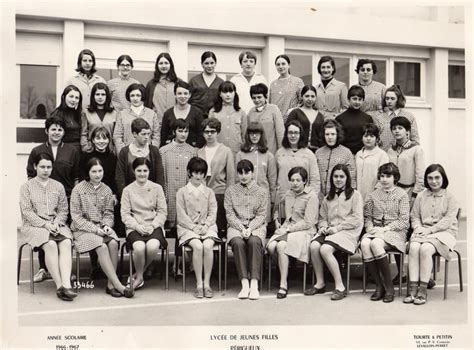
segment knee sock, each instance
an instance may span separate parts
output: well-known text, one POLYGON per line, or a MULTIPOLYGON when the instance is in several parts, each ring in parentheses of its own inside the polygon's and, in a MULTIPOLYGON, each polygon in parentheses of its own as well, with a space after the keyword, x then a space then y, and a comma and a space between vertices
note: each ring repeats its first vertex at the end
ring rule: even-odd
POLYGON ((370 277, 371 275, 376 284, 376 290, 378 290, 383 289, 383 285, 379 270, 379 269, 375 260, 370 261, 364 263, 366 264, 370 277))
POLYGON ((428 283, 426 282, 421 282, 420 280, 420 283, 417 295, 418 295, 422 296, 426 298, 427 296, 427 287, 428 283))
POLYGON ((394 289, 391 277, 390 271, 390 267, 387 255, 383 256, 383 257, 376 260, 378 266, 381 273, 384 284, 385 289, 388 294, 394 294, 394 289))
POLYGON ((418 284, 419 286, 418 282, 410 281, 409 286, 410 295, 414 297, 414 295, 415 297, 418 291, 418 284))
POLYGON ((39 248, 38 251, 38 256, 39 268, 48 271, 47 266, 46 268, 45 257, 45 253, 43 249, 41 248, 39 248))

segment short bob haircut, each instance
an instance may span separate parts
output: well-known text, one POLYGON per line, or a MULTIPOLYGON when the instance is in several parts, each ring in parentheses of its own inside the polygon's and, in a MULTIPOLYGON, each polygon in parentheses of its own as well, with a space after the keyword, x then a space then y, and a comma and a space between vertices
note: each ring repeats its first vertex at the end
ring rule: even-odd
POLYGON ((377 72, 377 67, 375 62, 373 61, 375 60, 367 59, 359 59, 355 70, 357 74, 358 73, 359 73, 360 68, 361 68, 366 64, 371 64, 373 72, 375 75, 377 72))
POLYGON ((285 130, 282 142, 282 146, 285 148, 291 148, 291 146, 288 137, 288 130, 290 126, 294 126, 298 128, 300 132, 300 135, 298 143, 298 149, 306 148, 308 146, 308 142, 306 134, 304 132, 302 125, 298 120, 294 119, 289 121, 285 124, 285 130))
POLYGON ((175 120, 171 122, 171 129, 172 131, 176 131, 178 129, 185 129, 189 130, 190 126, 189 122, 186 120, 178 118, 178 119, 175 120))
POLYGON ((199 157, 195 156, 190 159, 187 165, 187 174, 190 179, 192 175, 192 173, 194 173, 207 174, 208 168, 207 162, 203 159, 199 157))
POLYGON ((308 182, 308 174, 307 170, 304 167, 298 166, 290 169, 288 173, 288 181, 291 181, 291 177, 296 174, 299 174, 301 177, 304 183, 307 184, 308 182))
POLYGON ((238 111, 241 109, 239 105, 239 96, 236 90, 236 87, 234 83, 230 81, 225 81, 219 85, 218 89, 218 93, 215 100, 214 105, 214 110, 217 114, 218 113, 222 110, 223 102, 221 95, 221 93, 234 92, 235 94, 233 104, 234 110, 238 111))
POLYGON ((325 130, 331 128, 335 128, 337 133, 336 146, 341 144, 343 142, 344 138, 344 132, 342 127, 340 123, 336 120, 331 119, 327 119, 327 120, 323 122, 323 125, 320 131, 320 136, 322 140, 323 140, 325 145, 327 145, 325 137, 325 130))
POLYGON ((135 170, 138 166, 145 165, 147 166, 150 171, 152 167, 151 161, 144 157, 138 157, 133 161, 132 166, 133 170, 135 170))
POLYGON ((252 162, 250 160, 246 159, 243 159, 239 161, 237 165, 237 173, 241 174, 251 172, 255 171, 254 170, 254 166, 252 162))
POLYGON ((210 51, 205 51, 201 56, 201 64, 203 64, 206 59, 211 58, 217 63, 217 58, 214 52, 210 51))
POLYGON ((254 59, 255 63, 257 63, 257 57, 255 53, 251 51, 244 51, 239 54, 239 62, 241 65, 244 58, 245 57, 247 57, 247 59, 254 59))
POLYGON ((363 88, 361 86, 357 85, 353 85, 349 88, 347 96, 349 100, 352 96, 357 96, 363 99, 364 101, 365 97, 365 92, 363 88))
POLYGON ((250 88, 250 96, 252 97, 253 95, 262 94, 263 94, 266 99, 268 95, 268 87, 263 83, 257 83, 259 84, 252 85, 250 88))
POLYGON ((82 65, 82 60, 84 55, 88 55, 91 56, 93 63, 93 64, 90 71, 88 72, 87 73, 91 75, 97 72, 96 71, 95 67, 96 65, 96 59, 94 53, 90 50, 88 49, 84 49, 79 53, 77 61, 77 66, 76 70, 77 72, 86 73, 83 68, 82 65))
POLYGON ((54 116, 47 118, 45 121, 45 130, 47 130, 47 132, 52 125, 56 125, 60 126, 65 132, 66 128, 65 121, 61 118, 58 116, 54 116))
POLYGON ((321 68, 322 64, 329 61, 333 69, 333 76, 335 75, 336 71, 336 67, 334 59, 330 56, 322 56, 319 61, 317 66, 317 70, 320 75, 321 73, 321 68))
POLYGON ((390 128, 391 130, 395 128, 397 126, 402 126, 407 131, 411 131, 411 124, 409 120, 405 117, 401 116, 399 116, 392 119, 391 118, 390 124, 390 128))
POLYGON ((90 103, 88 109, 89 112, 95 112, 98 110, 98 106, 96 101, 95 98, 95 93, 99 90, 104 90, 106 94, 106 99, 104 105, 104 111, 108 113, 113 111, 115 109, 114 108, 111 104, 111 99, 112 99, 110 90, 107 85, 106 83, 99 82, 93 85, 90 96, 90 103))
POLYGON ((378 126, 376 124, 372 123, 367 123, 369 124, 366 124, 363 130, 363 136, 373 136, 375 137, 378 142, 380 138, 380 130, 378 126))
POLYGON ((246 153, 250 152, 252 147, 252 143, 250 139, 250 133, 260 133, 260 139, 257 145, 258 151, 265 154, 268 150, 267 142, 263 126, 260 122, 250 122, 248 125, 245 136, 243 144, 241 146, 241 151, 246 153))
POLYGON ((435 171, 437 171, 441 174, 442 178, 442 183, 441 187, 442 189, 446 189, 449 185, 449 181, 444 168, 442 165, 438 164, 432 164, 427 167, 427 168, 424 175, 424 186, 431 191, 431 188, 428 183, 427 178, 429 174, 435 171))
POLYGON ((96 157, 91 157, 87 162, 85 166, 86 170, 84 178, 86 181, 90 181, 90 178, 89 173, 92 167, 96 165, 100 165, 103 169, 103 165, 100 159, 96 157))
POLYGON ((108 130, 104 127, 101 126, 96 128, 92 131, 90 140, 94 147, 95 149, 95 145, 93 141, 95 138, 96 137, 102 136, 104 138, 109 140, 109 144, 108 147, 110 151, 113 151, 113 147, 112 138, 108 130))
POLYGON ((394 163, 390 162, 384 164, 379 167, 377 174, 377 178, 379 181, 382 174, 395 177, 394 178, 394 184, 396 185, 400 179, 400 173, 399 169, 394 163))
POLYGON ((173 61, 169 53, 165 52, 161 52, 157 57, 155 64, 155 68, 153 80, 157 83, 161 80, 159 79, 164 75, 159 71, 158 66, 158 64, 161 58, 165 58, 170 64, 170 69, 166 77, 172 82, 175 83, 179 80, 175 72, 174 62, 173 61))
POLYGON ((133 120, 131 124, 131 129, 133 135, 135 133, 138 134, 143 130, 151 130, 150 124, 144 119, 142 118, 137 118, 133 120))
POLYGON ((387 107, 386 103, 385 98, 388 92, 394 92, 397 97, 396 107, 399 108, 404 108, 406 104, 406 99, 401 89, 400 85, 396 84, 391 86, 386 89, 382 100, 382 106, 383 108, 387 107))
POLYGON ((336 164, 333 168, 330 175, 330 189, 328 194, 327 195, 327 200, 332 200, 335 198, 336 192, 336 186, 335 186, 333 177, 336 170, 337 171, 338 170, 343 171, 346 176, 346 180, 344 192, 346 197, 346 201, 350 199, 354 192, 354 190, 351 185, 351 178, 349 169, 347 165, 343 164, 339 163, 341 164, 336 164))
POLYGON ((129 62, 132 68, 134 67, 133 59, 129 55, 125 54, 121 55, 120 55, 117 60, 117 67, 125 60, 129 62))
POLYGON ((218 134, 221 130, 222 125, 221 122, 216 118, 212 117, 210 118, 204 119, 201 125, 203 133, 206 127, 213 129, 215 129, 217 132, 218 134))
POLYGON ((131 92, 135 90, 139 90, 141 94, 141 100, 144 101, 145 101, 146 95, 146 90, 144 85, 139 83, 134 83, 130 85, 129 85, 127 89, 126 90, 125 95, 128 102, 131 102, 130 97, 131 92))
POLYGON ((50 161, 53 165, 54 161, 54 160, 52 156, 48 153, 46 153, 42 152, 42 153, 37 154, 34 159, 33 162, 34 165, 37 166, 41 160, 45 160, 50 161))
POLYGON ((175 84, 173 89, 175 96, 176 94, 177 88, 183 88, 189 91, 190 95, 192 92, 192 86, 185 81, 183 80, 178 80, 175 84))

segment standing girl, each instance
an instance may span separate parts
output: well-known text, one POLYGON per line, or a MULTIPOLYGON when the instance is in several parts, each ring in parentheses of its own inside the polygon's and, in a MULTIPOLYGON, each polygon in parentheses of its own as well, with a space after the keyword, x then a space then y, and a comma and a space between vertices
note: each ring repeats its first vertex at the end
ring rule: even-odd
POLYGON ((117 60, 118 77, 110 80, 107 83, 111 93, 112 97, 112 104, 115 110, 119 112, 122 110, 130 108, 130 102, 127 100, 125 92, 130 85, 134 83, 139 84, 140 82, 133 78, 132 78, 131 74, 133 69, 133 59, 128 55, 120 55, 117 60))

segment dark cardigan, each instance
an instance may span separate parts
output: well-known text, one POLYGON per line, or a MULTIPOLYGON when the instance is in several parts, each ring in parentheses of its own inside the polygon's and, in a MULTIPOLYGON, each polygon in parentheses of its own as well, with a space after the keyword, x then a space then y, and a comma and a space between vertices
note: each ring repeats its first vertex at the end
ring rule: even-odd
MULTIPOLYGON (((199 108, 195 107, 191 105, 190 111, 184 120, 186 120, 189 124, 189 135, 186 142, 194 147, 201 148, 205 143, 202 133, 201 122, 202 124, 203 118, 202 113, 199 108)), ((165 112, 163 118, 161 130, 161 146, 163 146, 170 142, 174 137, 172 129, 173 129, 173 122, 177 119, 174 113, 174 106, 165 112)))

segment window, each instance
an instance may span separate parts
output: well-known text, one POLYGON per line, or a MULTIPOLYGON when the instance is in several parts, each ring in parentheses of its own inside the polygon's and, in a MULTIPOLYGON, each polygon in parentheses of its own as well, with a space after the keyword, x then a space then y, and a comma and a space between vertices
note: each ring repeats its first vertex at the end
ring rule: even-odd
POLYGON ((350 86, 350 59, 348 58, 336 57, 332 56, 334 59, 336 67, 336 73, 334 76, 336 79, 346 84, 346 86, 350 86))
POLYGON ((377 81, 385 85, 386 84, 386 80, 387 64, 385 60, 372 60, 375 62, 377 69, 377 73, 373 75, 373 80, 377 81))
POLYGON ((448 98, 456 98, 465 99, 465 66, 461 65, 449 65, 448 70, 448 98))
MULTIPOLYGON (((134 69, 131 74, 132 77, 137 80, 142 84, 146 86, 149 80, 153 78, 153 71, 148 71, 138 70, 134 69)), ((114 78, 118 77, 118 73, 117 69, 101 69, 97 68, 97 74, 102 77, 107 81, 114 78)))
POLYGON ((56 106, 56 80, 57 66, 27 65, 20 65, 20 119, 45 119, 53 111, 56 106))
POLYGON ((421 64, 416 62, 394 62, 394 82, 399 85, 406 96, 410 96, 421 97, 421 64))
POLYGON ((290 71, 292 75, 299 77, 302 79, 305 85, 312 85, 312 71, 313 73, 312 64, 312 55, 304 55, 286 54, 290 57, 291 66, 290 71))

